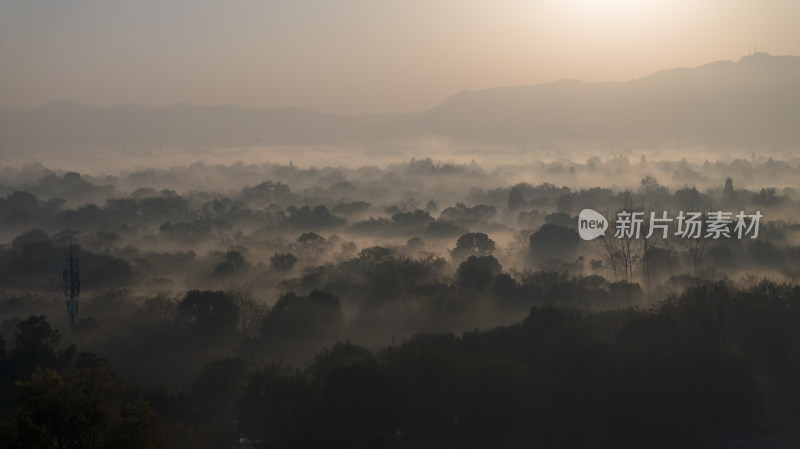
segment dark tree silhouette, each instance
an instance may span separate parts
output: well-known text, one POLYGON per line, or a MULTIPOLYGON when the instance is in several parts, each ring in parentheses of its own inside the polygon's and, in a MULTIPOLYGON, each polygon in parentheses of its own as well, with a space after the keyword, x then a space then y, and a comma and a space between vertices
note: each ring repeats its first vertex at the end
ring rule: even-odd
POLYGON ((238 322, 238 308, 232 298, 223 291, 205 291, 194 290, 187 292, 183 300, 178 304, 175 320, 179 327, 191 342, 208 342, 234 333, 238 322))
POLYGON ((525 203, 522 192, 519 188, 515 186, 510 190, 507 202, 507 206, 509 210, 513 212, 517 211, 525 205, 525 203))
POLYGON ((293 293, 287 293, 281 297, 265 318, 263 328, 265 334, 300 337, 315 337, 323 335, 331 335, 339 332, 343 323, 342 307, 339 299, 327 292, 314 290, 307 296, 298 296, 293 293))
POLYGON ((456 261, 461 261, 471 256, 489 256, 495 251, 495 242, 484 233, 473 232, 462 235, 456 242, 456 248, 451 251, 452 258, 456 261))
POLYGON ((577 232, 573 229, 558 225, 548 223, 541 226, 530 238, 530 253, 533 260, 538 263, 545 262, 549 260, 556 259, 563 261, 571 261, 575 258, 579 244, 579 237, 577 232))
POLYGON ((501 273, 502 268, 498 261, 492 256, 470 256, 468 259, 460 264, 457 271, 457 278, 460 285, 472 291, 481 292, 485 291, 492 286, 493 281, 497 275, 501 273))
POLYGON ((292 269, 295 265, 298 259, 294 255, 290 253, 276 253, 270 258, 270 262, 273 268, 278 271, 288 271, 292 269))

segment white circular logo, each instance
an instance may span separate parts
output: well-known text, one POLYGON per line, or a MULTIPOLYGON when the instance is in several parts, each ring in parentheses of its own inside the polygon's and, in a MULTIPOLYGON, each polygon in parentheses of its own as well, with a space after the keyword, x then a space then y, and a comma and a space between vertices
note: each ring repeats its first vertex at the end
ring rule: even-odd
POLYGON ((584 240, 591 240, 600 236, 603 236, 608 228, 608 220, 601 214, 591 209, 584 209, 579 213, 578 227, 580 237, 584 240))

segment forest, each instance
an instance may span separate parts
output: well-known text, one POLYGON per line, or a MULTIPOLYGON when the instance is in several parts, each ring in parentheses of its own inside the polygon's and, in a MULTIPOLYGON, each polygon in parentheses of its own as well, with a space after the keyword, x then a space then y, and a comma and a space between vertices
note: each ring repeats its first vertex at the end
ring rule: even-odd
POLYGON ((494 164, 421 158, 380 165, 304 165, 268 163, 195 163, 164 168, 133 167, 117 172, 62 170, 39 163, 0 169, 0 447, 19 448, 445 447, 738 448, 800 447, 800 218, 797 159, 752 155, 716 161, 658 160, 637 155, 494 164), (645 215, 731 212, 723 238, 714 238, 705 220, 697 238, 681 237, 673 220, 664 234, 647 237, 648 219, 640 237, 615 236, 620 211, 645 215), (71 253, 80 260, 81 293, 73 327, 64 304, 62 261, 71 253), (604 237, 586 241, 579 236, 578 214, 585 208, 600 212, 611 223, 604 237), (762 216, 756 232, 740 237, 734 230, 738 213, 762 216))

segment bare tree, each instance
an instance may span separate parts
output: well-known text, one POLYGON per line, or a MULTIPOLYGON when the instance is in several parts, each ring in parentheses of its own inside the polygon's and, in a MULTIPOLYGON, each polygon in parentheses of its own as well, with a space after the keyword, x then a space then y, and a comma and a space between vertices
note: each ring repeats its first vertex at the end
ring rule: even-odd
POLYGON ((649 208, 643 212, 645 218, 642 224, 642 237, 639 241, 640 245, 639 251, 641 255, 639 259, 642 272, 642 277, 648 296, 651 292, 651 279, 652 257, 653 251, 656 247, 658 241, 654 231, 652 236, 651 234, 651 216, 652 210, 649 208))
POLYGON ((626 212, 631 214, 630 222, 631 229, 627 232, 622 232, 615 235, 619 243, 619 254, 624 268, 625 280, 630 283, 633 279, 633 267, 639 256, 637 245, 634 244, 634 240, 641 237, 641 228, 638 233, 634 231, 636 225, 634 214, 639 213, 643 214, 643 208, 634 206, 633 195, 628 195, 625 199, 625 203, 622 209, 618 210, 617 214, 615 214, 614 229, 616 234, 619 224, 619 219, 620 214, 626 212))
POLYGON ((686 239, 687 251, 689 257, 692 262, 695 273, 699 275, 702 267, 702 263, 704 259, 709 240, 702 231, 699 238, 692 238, 686 239))
POLYGON ((606 258, 613 271, 614 275, 614 279, 617 280, 618 278, 617 261, 620 255, 620 252, 618 248, 619 244, 617 239, 612 236, 611 237, 605 236, 600 236, 599 241, 606 254, 606 258))

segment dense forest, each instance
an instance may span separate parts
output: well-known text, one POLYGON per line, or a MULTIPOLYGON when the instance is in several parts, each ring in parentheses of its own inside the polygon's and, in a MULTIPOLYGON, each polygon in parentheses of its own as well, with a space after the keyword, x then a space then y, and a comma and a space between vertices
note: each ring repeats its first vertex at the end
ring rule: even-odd
POLYGON ((418 159, 379 167, 302 167, 292 164, 196 164, 165 169, 135 168, 112 174, 52 170, 39 163, 0 171, 0 447, 189 447, 633 447, 799 447, 800 438, 800 246, 798 162, 753 156, 724 162, 652 161, 622 156, 495 166, 418 159), (625 211, 676 217, 680 212, 760 214, 759 233, 736 237, 736 218, 725 226, 726 238, 713 238, 705 221, 698 238, 681 238, 672 222, 667 237, 616 238, 617 215, 625 211), (62 261, 71 252, 81 261, 81 292, 74 327, 64 307, 62 261), (589 207, 611 219, 608 234, 595 240, 580 239, 578 214, 589 207))

